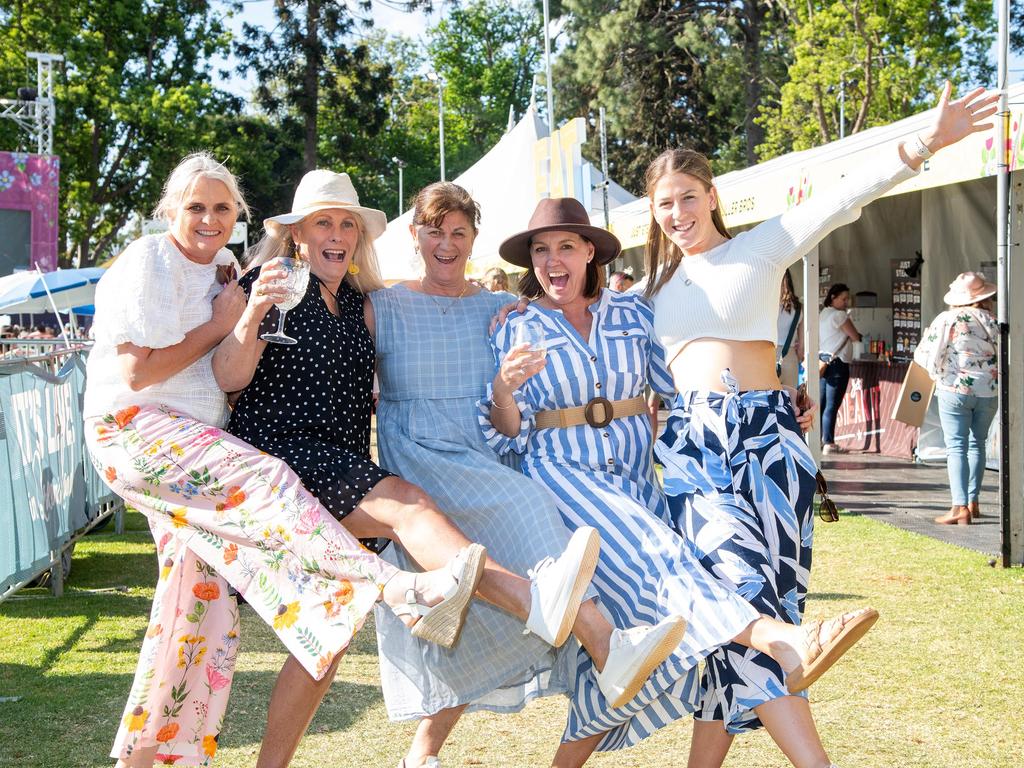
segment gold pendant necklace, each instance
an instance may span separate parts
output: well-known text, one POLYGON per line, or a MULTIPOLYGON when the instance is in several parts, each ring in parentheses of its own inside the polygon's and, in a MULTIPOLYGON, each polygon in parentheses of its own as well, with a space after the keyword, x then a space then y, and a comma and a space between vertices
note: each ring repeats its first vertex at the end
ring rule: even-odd
POLYGON ((459 295, 455 297, 451 297, 452 300, 446 305, 442 304, 433 294, 427 292, 423 282, 423 278, 420 278, 421 291, 426 295, 429 296, 441 312, 444 317, 466 293, 470 283, 466 281, 462 290, 459 295))

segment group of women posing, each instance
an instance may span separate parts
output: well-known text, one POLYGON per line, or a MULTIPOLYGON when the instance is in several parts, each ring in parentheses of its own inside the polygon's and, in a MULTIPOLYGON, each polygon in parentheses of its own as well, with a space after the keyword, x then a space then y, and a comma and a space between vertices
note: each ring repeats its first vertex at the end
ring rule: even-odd
POLYGON ((527 228, 501 244, 501 257, 527 270, 520 286, 529 303, 488 335, 490 320, 515 297, 483 291, 464 278, 481 214, 468 192, 451 183, 432 184, 417 195, 411 237, 425 269, 421 279, 383 288, 372 244, 387 224, 382 212, 362 207, 346 174, 309 172, 297 188, 292 211, 270 218, 242 279, 225 244, 246 203, 231 172, 204 153, 185 158, 169 179, 157 214, 169 221, 169 234, 144 237, 129 246, 99 284, 85 408, 90 453, 111 487, 148 518, 157 546, 160 575, 140 660, 113 750, 121 766, 205 765, 215 754, 239 643, 238 610, 229 585, 271 626, 290 652, 271 697, 259 766, 287 766, 354 633, 375 607, 384 698, 391 718, 420 720, 403 767, 438 766, 442 744, 467 708, 514 712, 539 695, 568 694, 567 725, 551 764, 580 767, 594 751, 625 748, 691 711, 696 718, 688 766, 720 766, 734 735, 764 725, 795 767, 830 767, 803 691, 865 633, 878 617, 870 608, 801 626, 810 564, 815 466, 802 439, 798 410, 775 376, 777 287, 785 268, 875 197, 913 174, 927 155, 985 127, 995 99, 976 91, 950 102, 948 85, 930 130, 892 149, 892 160, 732 239, 726 229, 706 158, 689 150, 668 150, 653 162, 646 177, 652 213, 645 281, 627 295, 602 289, 603 267, 620 252, 615 236, 591 226, 583 207, 571 199, 542 200, 527 228), (655 446, 643 395, 648 387, 672 402, 669 420, 655 446), (375 369, 381 383, 377 417, 380 467, 369 461, 371 390, 375 369), (294 345, 269 344, 260 335, 278 326, 278 304, 294 304, 285 321, 294 345), (287 287, 295 259, 309 266, 308 288, 293 300, 287 287), (663 485, 654 475, 654 455, 664 467, 663 485))

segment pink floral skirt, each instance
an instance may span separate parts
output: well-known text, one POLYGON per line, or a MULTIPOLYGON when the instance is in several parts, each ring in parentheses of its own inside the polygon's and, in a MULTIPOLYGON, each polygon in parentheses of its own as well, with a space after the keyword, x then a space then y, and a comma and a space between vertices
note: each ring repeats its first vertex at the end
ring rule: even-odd
POLYGON ((234 586, 309 673, 319 679, 349 643, 395 569, 362 547, 305 489, 287 465, 228 434, 162 407, 132 406, 112 414, 86 419, 87 443, 96 468, 127 506, 146 515, 157 546, 159 579, 134 681, 111 756, 124 759, 137 749, 157 746, 158 761, 180 765, 204 765, 215 754, 240 641, 237 603, 226 587, 234 586))

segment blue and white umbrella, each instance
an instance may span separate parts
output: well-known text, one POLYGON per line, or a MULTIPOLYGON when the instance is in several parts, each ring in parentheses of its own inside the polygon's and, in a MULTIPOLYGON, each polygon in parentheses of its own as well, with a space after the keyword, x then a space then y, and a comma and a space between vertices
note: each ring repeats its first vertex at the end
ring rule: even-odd
POLYGON ((92 268, 60 270, 48 273, 34 272, 18 272, 0 279, 0 312, 7 314, 30 314, 57 311, 66 313, 73 308, 93 303, 96 284, 107 270, 97 267, 92 268))

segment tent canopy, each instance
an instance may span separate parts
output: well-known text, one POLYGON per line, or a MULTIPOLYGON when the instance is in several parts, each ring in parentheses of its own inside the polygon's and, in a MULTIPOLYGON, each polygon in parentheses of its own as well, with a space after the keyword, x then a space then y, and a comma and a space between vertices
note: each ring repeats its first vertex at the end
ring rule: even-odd
MULTIPOLYGON (((535 150, 538 140, 549 136, 548 128, 531 105, 522 119, 486 154, 474 165, 455 179, 455 183, 465 188, 480 205, 482 214, 480 227, 469 268, 471 274, 480 275, 493 265, 510 271, 516 269, 498 257, 498 246, 508 236, 525 229, 538 200, 538 178, 535 150)), ((386 231, 375 243, 383 277, 388 282, 415 278, 422 274, 422 265, 413 248, 413 241, 409 231, 413 213, 411 209, 389 223, 386 231)), ((636 198, 612 180, 609 186, 609 210, 636 198)), ((602 195, 594 193, 590 216, 603 227, 604 217, 602 195)), ((592 168, 589 178, 595 186, 603 182, 603 176, 592 168)))
POLYGON ((0 311, 6 314, 29 314, 50 312, 53 308, 47 294, 48 289, 59 312, 66 312, 74 307, 91 303, 95 294, 96 284, 105 272, 101 267, 61 270, 41 274, 33 271, 18 272, 0 279, 0 311))

